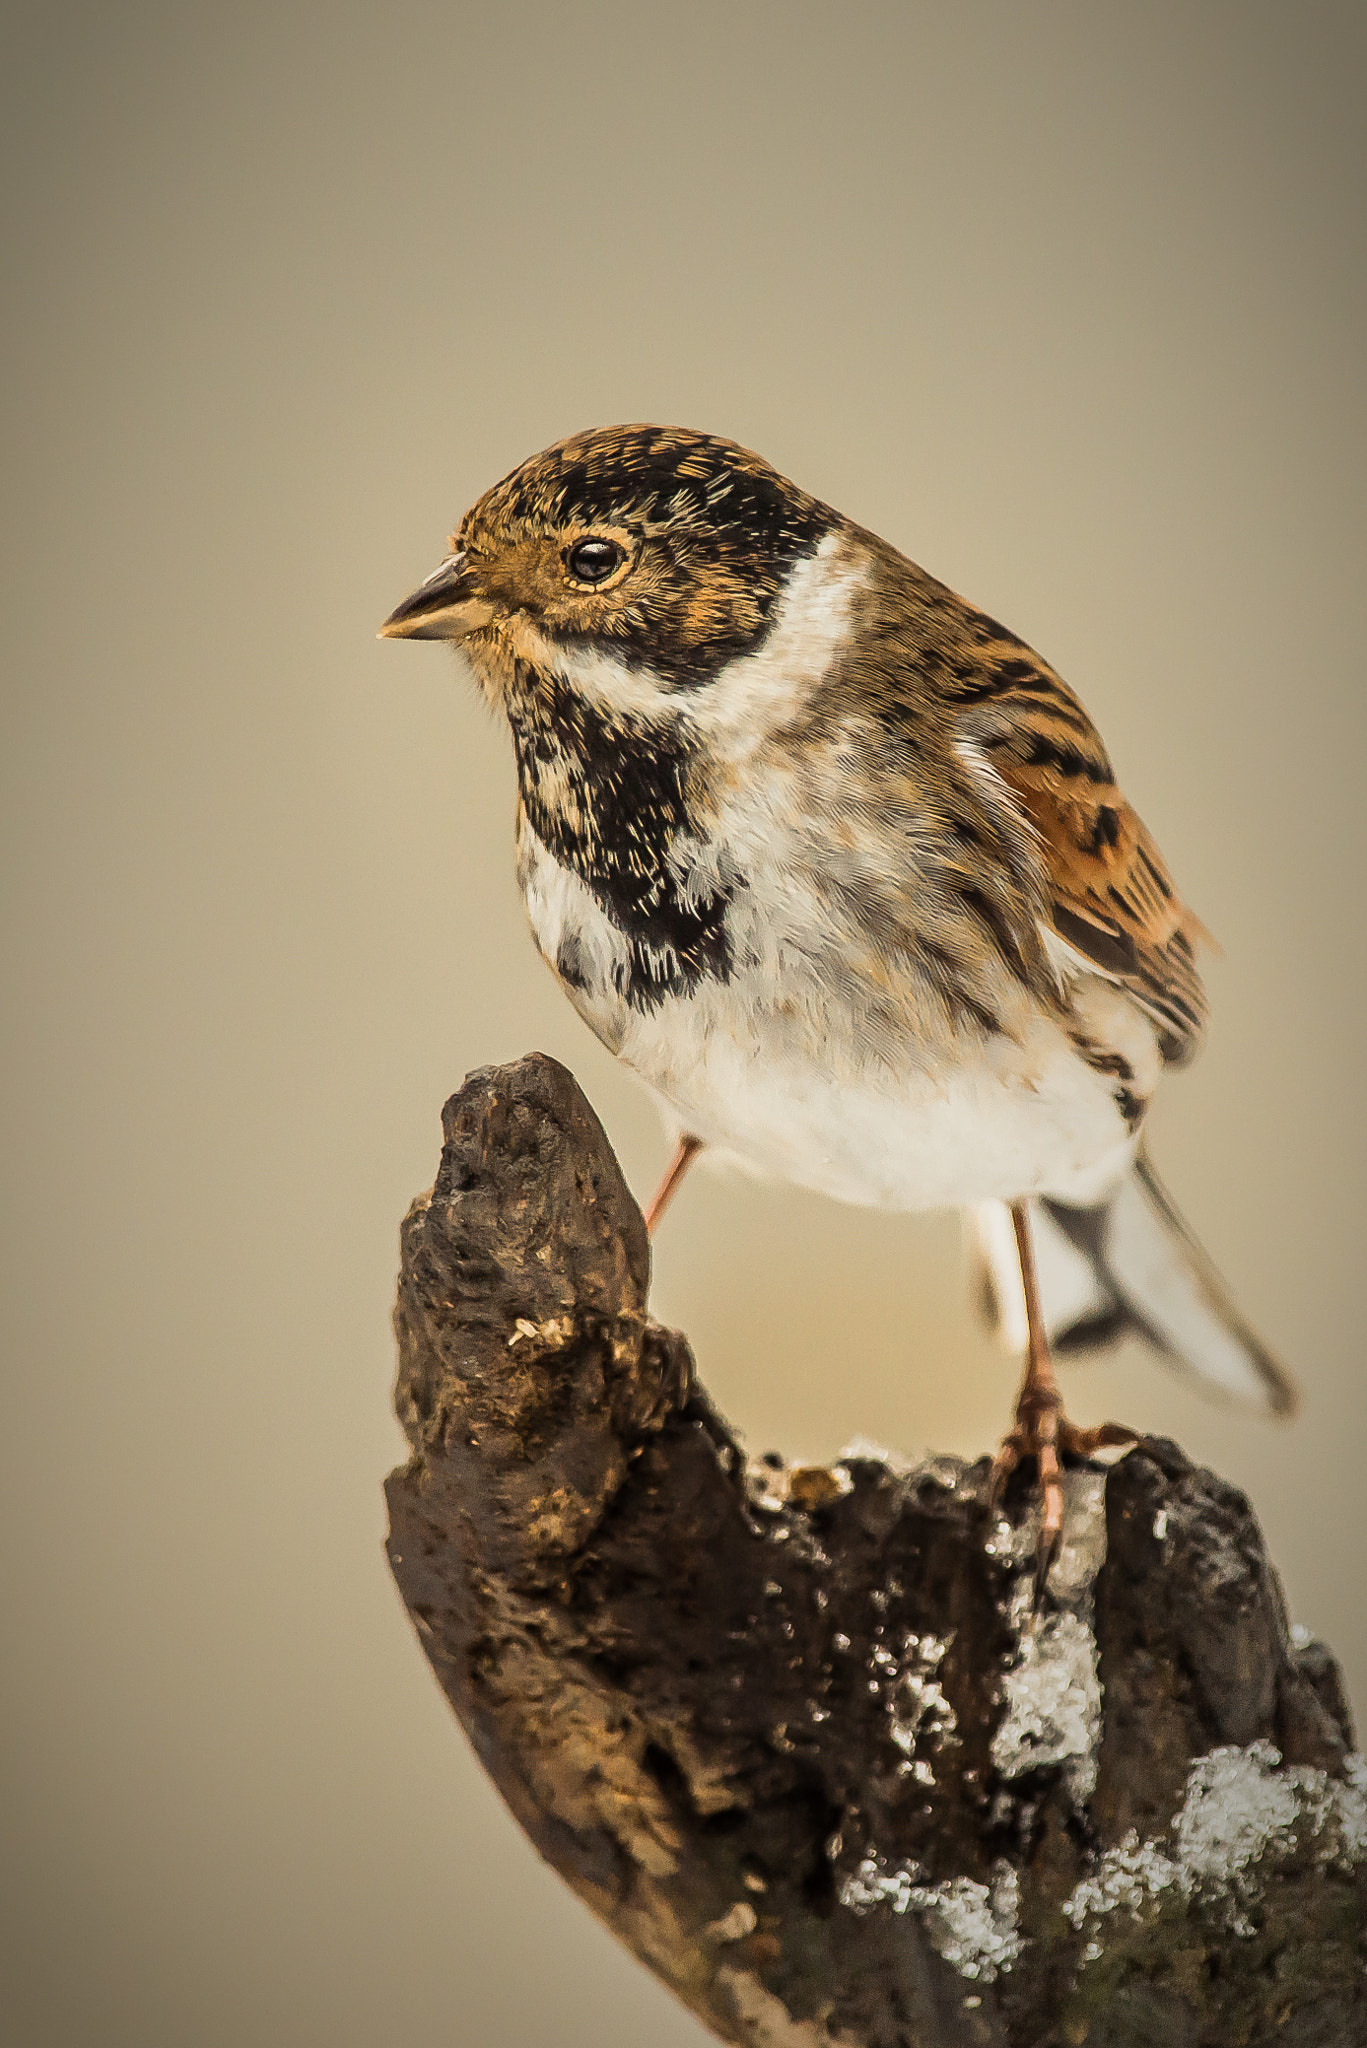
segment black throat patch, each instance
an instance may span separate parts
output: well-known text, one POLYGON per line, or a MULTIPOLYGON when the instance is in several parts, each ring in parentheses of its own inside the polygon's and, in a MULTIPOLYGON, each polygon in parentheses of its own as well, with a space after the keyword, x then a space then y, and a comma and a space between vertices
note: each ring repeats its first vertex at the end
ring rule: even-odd
POLYGON ((734 965, 725 914, 745 878, 731 874, 700 883, 682 870, 680 840, 698 835, 689 795, 695 772, 692 746, 677 722, 653 723, 626 715, 607 716, 590 704, 559 675, 519 662, 509 709, 522 801, 530 827, 555 859, 579 876, 626 940, 629 961, 618 973, 618 993, 637 1010, 651 1011, 668 997, 689 993, 705 978, 729 981, 734 965))

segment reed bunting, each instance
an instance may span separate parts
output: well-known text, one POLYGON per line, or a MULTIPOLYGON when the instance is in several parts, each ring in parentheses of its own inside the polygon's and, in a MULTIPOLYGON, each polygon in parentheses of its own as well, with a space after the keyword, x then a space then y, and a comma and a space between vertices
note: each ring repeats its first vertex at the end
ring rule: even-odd
POLYGON ((1207 1012, 1195 955, 1204 933, 1118 785, 1100 736, 1070 688, 1029 647, 896 551, 735 444, 691 430, 629 425, 581 433, 524 462, 467 512, 440 567, 385 621, 384 636, 459 643, 486 698, 509 722, 518 769, 517 874, 536 944, 582 1018, 657 1096, 677 1149, 646 1218, 652 1227, 699 1150, 851 1203, 905 1211, 957 1206, 972 1212, 997 1322, 1027 1354, 1015 1424, 995 1459, 996 1486, 1027 1455, 1039 1466, 1044 1570, 1062 1524, 1059 1456, 1129 1439, 1116 1425, 1081 1431, 1065 1421, 1049 1354, 1135 1335, 1223 1391, 1285 1413, 1292 1386, 1245 1323, 1156 1177, 1143 1146, 1144 1120, 1163 1070, 1192 1058, 1207 1012))

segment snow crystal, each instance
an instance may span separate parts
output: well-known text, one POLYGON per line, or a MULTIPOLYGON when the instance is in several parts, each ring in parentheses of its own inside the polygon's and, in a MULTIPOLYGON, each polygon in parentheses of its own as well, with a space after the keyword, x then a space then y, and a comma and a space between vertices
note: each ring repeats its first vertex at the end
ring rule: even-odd
POLYGON ((1002 1861, 995 1868, 991 1890, 974 1881, 962 1877, 928 1889, 921 1910, 931 1940, 941 1957, 963 1977, 992 1982, 999 1973, 1009 1971, 1021 1952, 1022 1943, 1017 1927, 1019 1904, 1019 1878, 1010 1865, 1002 1861))
MULTIPOLYGON (((1082 1471, 1066 1475, 1063 1535, 1048 1586, 1057 1610, 1040 1619, 1034 1611, 1033 1569, 1017 1572, 1006 1613, 1017 1638, 1016 1659, 1002 1680, 1006 1711, 993 1739, 993 1761, 998 1774, 1009 1781, 1042 1766, 1062 1767, 1069 1794, 1079 1808, 1092 1796, 1097 1778, 1096 1752, 1101 1730, 1101 1693, 1097 1670, 1097 1649, 1092 1627, 1092 1587, 1105 1555, 1105 1474, 1082 1471)), ((1014 1538, 1009 1548, 999 1535, 998 1553, 1019 1562, 1014 1538)))
POLYGON ((1014 1568, 1024 1564, 1034 1556, 1035 1537, 1028 1525, 1015 1526, 1004 1516, 999 1516, 984 1543, 983 1549, 988 1556, 1008 1564, 1014 1568))
POLYGON ((1119 1846, 1103 1854, 1091 1876, 1079 1883, 1063 1906, 1064 1915, 1076 1927, 1081 1927, 1089 1915, 1104 1915, 1123 1907, 1136 1917, 1152 1896, 1180 1882, 1181 1874, 1176 1863, 1151 1841, 1141 1842, 1132 1828, 1119 1846))
POLYGON ((927 1883, 921 1867, 913 1861, 889 1867, 876 1851, 863 1858, 855 1873, 845 1879, 839 1895, 841 1904, 861 1915, 882 1906, 899 1915, 913 1909, 918 1914, 935 1949, 964 1978, 990 1982, 1013 1966, 1023 1945, 1017 1927, 1019 1904, 1019 1877, 1003 1860, 994 1869, 991 1888, 968 1878, 955 1878, 939 1884, 927 1883))
POLYGON ((1106 1556, 1105 1472, 1079 1470, 1065 1475, 1065 1514, 1058 1554, 1049 1575, 1049 1592, 1061 1604, 1084 1609, 1090 1616, 1092 1587, 1106 1556))
MULTIPOLYGON (((1278 1773, 1281 1755, 1269 1741, 1256 1741, 1246 1749, 1220 1748, 1195 1762, 1188 1778, 1183 1808, 1175 1820, 1178 1861, 1188 1882, 1227 1886, 1233 1875, 1259 1859, 1271 1843, 1294 1846, 1298 1821, 1307 1813, 1301 1772, 1278 1773)), ((1321 1788, 1327 1783, 1322 1772, 1316 1772, 1321 1788)))
MULTIPOLYGON (((1231 1930, 1248 1937, 1255 1929, 1242 1908, 1258 1896, 1253 1869, 1268 1851, 1286 1853, 1313 1842, 1317 1864, 1356 1864, 1367 1854, 1367 1763, 1359 1755, 1348 1760, 1343 1781, 1331 1780, 1324 1771, 1305 1765, 1283 1769, 1280 1751, 1264 1739, 1243 1748, 1222 1747, 1197 1760, 1189 1771, 1183 1805, 1174 1822, 1170 1847, 1140 1839, 1134 1830, 1099 1859, 1091 1875, 1078 1884, 1062 1909, 1077 1928, 1120 1909, 1137 1917, 1160 1893, 1172 1891, 1187 1901, 1200 1895, 1228 1901, 1231 1930)), ((1094 1939, 1084 1953, 1083 1962, 1096 1960, 1102 1951, 1094 1939)))
POLYGON ((1043 1766, 1063 1766, 1070 1793, 1077 1804, 1084 1804, 1096 1786, 1096 1749, 1101 1727, 1101 1699, 1095 1638, 1089 1625, 1078 1615, 1068 1611, 1050 1616, 1031 1631, 1022 1631, 1016 1664, 1003 1678, 1007 1710, 993 1740, 993 1763, 1000 1777, 1012 1779, 1043 1766))
POLYGON ((918 1783, 934 1785, 933 1768, 925 1758, 916 1759, 917 1743, 923 1741, 936 1748, 954 1736, 958 1718, 936 1675, 949 1646, 949 1638, 906 1631, 901 1660, 889 1659, 898 1675, 887 1700, 890 1739, 911 1763, 918 1783))
POLYGON ((889 1867, 881 1854, 875 1850, 864 1856, 855 1872, 843 1880, 839 1894, 840 1904, 861 1915, 885 1904, 896 1914, 906 1913, 916 1896, 922 1875, 921 1866, 913 1861, 889 1867))

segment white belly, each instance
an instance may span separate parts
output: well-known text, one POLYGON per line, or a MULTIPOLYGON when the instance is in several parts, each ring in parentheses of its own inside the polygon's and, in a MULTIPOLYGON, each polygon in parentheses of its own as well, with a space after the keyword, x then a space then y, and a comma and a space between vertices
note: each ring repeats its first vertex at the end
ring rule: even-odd
MULTIPOLYGON (((618 989, 625 941, 582 883, 524 832, 519 875, 536 943, 595 1032, 653 1090, 675 1135, 687 1131, 704 1141, 714 1160, 863 1206, 915 1211, 1044 1193, 1080 1203, 1097 1199, 1123 1177, 1137 1144, 1117 1105, 1113 1082, 1084 1063, 1060 1025, 1024 1003, 1012 1019, 1012 1035, 918 1043, 914 1036, 874 1044, 856 992, 842 1001, 827 974, 779 975, 772 963, 642 1009, 623 1000, 618 989)), ((1100 1044, 1113 1044, 1156 1079, 1157 1057, 1152 1030, 1118 991, 1095 981, 1090 998, 1100 1044)))
POLYGON ((942 1073, 909 1070, 902 1076, 850 1067, 834 1046, 830 1063, 797 1059, 708 1026, 704 1002, 678 1005, 628 1030, 621 1056, 655 1091, 670 1127, 702 1138, 715 1157, 766 1178, 790 1181, 847 1203, 898 1210, 921 1210, 1044 1193, 1077 1203, 1095 1200, 1122 1178, 1137 1145, 1117 1109, 1111 1086, 1079 1060, 1061 1031, 1042 1021, 1032 1043, 990 1045, 942 1073))

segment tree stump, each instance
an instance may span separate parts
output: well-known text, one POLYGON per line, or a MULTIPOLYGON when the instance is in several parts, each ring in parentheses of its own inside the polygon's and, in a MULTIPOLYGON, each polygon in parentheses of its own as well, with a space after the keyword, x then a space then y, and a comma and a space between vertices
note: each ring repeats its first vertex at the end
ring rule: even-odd
POLYGON ((986 1502, 987 1465, 938 1456, 912 1468, 863 1452, 816 1469, 748 1459, 697 1383, 686 1339, 648 1319, 649 1246, 643 1222, 599 1123, 567 1070, 535 1056, 473 1074, 446 1106, 440 1173, 403 1224, 397 1407, 413 1456, 389 1481, 390 1563, 426 1656, 482 1762, 536 1847, 590 1907, 722 2040, 801 2048, 1046 2048, 1079 2043, 1342 2048, 1367 2041, 1367 1782, 1335 1664, 1321 1644, 1296 1640, 1247 1500, 1165 1440, 1145 1439, 1115 1465, 1070 1471, 1065 1539, 1038 1612, 1033 1600, 1033 1497, 1021 1483, 994 1516, 986 1502))

